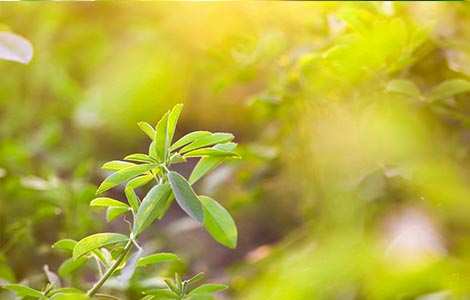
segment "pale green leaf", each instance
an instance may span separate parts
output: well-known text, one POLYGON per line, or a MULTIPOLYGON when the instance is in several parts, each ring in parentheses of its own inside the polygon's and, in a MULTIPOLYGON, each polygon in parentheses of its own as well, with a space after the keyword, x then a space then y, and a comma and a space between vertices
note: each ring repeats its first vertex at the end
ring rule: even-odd
POLYGON ((37 298, 43 298, 45 297, 44 294, 37 290, 33 289, 29 287, 18 284, 6 284, 8 285, 4 285, 3 288, 14 291, 15 292, 19 295, 22 296, 29 296, 37 298))
POLYGON ((213 293, 219 291, 224 290, 228 288, 226 285, 212 284, 204 284, 192 290, 188 295, 189 296, 196 295, 194 294, 213 293))
POLYGON ((105 197, 100 197, 95 199, 90 202, 90 206, 99 207, 119 207, 127 209, 130 207, 128 205, 122 202, 111 198, 105 197))
POLYGON ((129 208, 115 207, 108 207, 106 213, 106 219, 109 223, 110 222, 129 211, 129 208))
POLYGON ((58 270, 58 274, 63 277, 68 275, 76 270, 85 264, 88 259, 86 259, 88 258, 83 256, 75 260, 72 258, 70 258, 64 261, 60 266, 58 270))
POLYGON ((157 161, 149 156, 145 154, 139 153, 134 153, 136 154, 131 154, 125 157, 124 160, 129 161, 141 162, 146 163, 156 163, 157 161))
POLYGON ((230 141, 233 140, 234 136, 232 134, 228 133, 214 133, 209 136, 206 136, 198 139, 194 141, 190 144, 184 147, 180 150, 180 153, 184 153, 192 150, 200 148, 217 144, 221 143, 225 143, 230 141))
POLYGON ((167 143, 167 129, 169 113, 168 111, 157 124, 156 129, 155 137, 154 140, 155 142, 156 154, 160 162, 165 162, 167 157, 168 144, 167 143))
POLYGON ((433 89, 428 95, 429 100, 434 101, 443 99, 462 93, 470 91, 470 82, 466 80, 460 79, 453 79, 451 80, 447 80, 443 82, 433 89))
POLYGON ((140 175, 160 166, 157 164, 144 164, 142 165, 137 165, 125 168, 118 171, 109 176, 103 181, 98 189, 97 193, 100 193, 109 189, 119 184, 136 176, 140 175))
POLYGON ((164 262, 179 260, 179 258, 177 255, 170 253, 157 253, 146 257, 140 258, 138 262, 138 266, 145 266, 151 264, 157 263, 164 262))
POLYGON ((129 162, 122 161, 116 160, 112 160, 114 161, 106 162, 102 167, 102 169, 106 170, 117 171, 131 166, 135 166, 136 164, 129 162))
POLYGON ((145 292, 146 293, 144 294, 157 296, 156 300, 157 299, 180 299, 180 297, 175 293, 173 291, 161 289, 155 289, 153 290, 149 290, 145 292))
POLYGON ((196 157, 208 157, 206 156, 213 157, 238 157, 238 154, 234 152, 221 150, 220 149, 210 148, 202 148, 204 149, 199 149, 188 152, 184 155, 185 158, 196 157))
POLYGON ((138 125, 141 130, 149 137, 153 140, 153 139, 155 135, 155 129, 149 123, 145 122, 138 122, 138 125))
POLYGON ((82 293, 58 293, 56 294, 50 298, 48 299, 51 300, 88 300, 89 298, 86 294, 82 293))
POLYGON ((203 137, 210 136, 211 134, 211 132, 207 131, 196 131, 187 134, 174 143, 170 148, 171 152, 172 151, 178 148, 186 145, 194 141, 203 137))
POLYGON ((168 118, 167 133, 166 149, 169 149, 170 146, 173 138, 179 116, 183 107, 183 104, 178 104, 173 107, 173 108, 170 113, 168 118))
POLYGON ((237 244, 237 237, 238 235, 236 225, 234 221, 231 216, 226 209, 217 202, 211 198, 206 196, 199 196, 199 198, 204 207, 205 215, 204 225, 208 231, 214 238, 215 240, 224 245, 231 248, 235 248, 237 244))
POLYGON ((388 82, 386 88, 384 89, 388 92, 397 93, 416 98, 420 98, 421 96, 420 90, 418 88, 414 83, 408 80, 399 79, 395 79, 388 82))
POLYGON ((77 243, 77 241, 70 239, 61 239, 53 244, 52 247, 52 248, 68 250, 73 251, 74 248, 77 243))
MULTIPOLYGON (((225 157, 203 157, 198 163, 193 170, 190 176, 189 181, 192 185, 205 175, 217 167, 221 163, 225 160, 225 157)), ((237 143, 224 143, 226 144, 220 144, 213 147, 216 149, 227 151, 231 151, 236 148, 237 143)))
POLYGON ((84 238, 78 242, 75 246, 73 250, 73 258, 76 259, 95 249, 111 245, 122 242, 126 242, 129 238, 123 234, 113 233, 97 233, 99 234, 94 234, 84 238))
POLYGON ((197 196, 188 181, 182 176, 175 172, 171 171, 167 173, 170 184, 177 202, 182 209, 194 220, 202 224, 204 221, 204 210, 197 196))
POLYGON ((144 175, 136 177, 129 181, 126 186, 135 189, 145 185, 149 182, 154 178, 154 176, 150 174, 146 175, 144 175))
POLYGON ((136 194, 133 188, 129 187, 129 184, 125 189, 125 191, 126 197, 128 201, 134 212, 135 213, 137 212, 141 202, 137 195, 136 194))

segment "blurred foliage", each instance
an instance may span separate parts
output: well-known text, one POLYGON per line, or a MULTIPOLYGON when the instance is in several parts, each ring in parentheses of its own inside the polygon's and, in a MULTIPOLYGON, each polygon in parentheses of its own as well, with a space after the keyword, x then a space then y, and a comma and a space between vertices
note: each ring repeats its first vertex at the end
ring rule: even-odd
POLYGON ((145 136, 132 138, 138 120, 154 123, 172 104, 184 101, 187 113, 182 115, 177 137, 197 129, 234 132, 243 148, 244 160, 218 169, 198 186, 204 192, 219 192, 231 200, 223 204, 234 214, 241 234, 238 250, 229 253, 210 241, 209 237, 173 212, 174 220, 161 228, 172 241, 146 234, 147 241, 159 249, 177 248, 192 242, 192 249, 181 249, 193 264, 171 268, 205 271, 210 277, 232 277, 232 299, 464 299, 469 296, 470 233, 470 54, 470 9, 466 3, 419 2, 276 3, 1 3, 0 10, 2 29, 11 30, 29 39, 36 54, 28 66, 0 60, 0 115, 0 278, 7 281, 19 281, 35 273, 47 259, 58 255, 47 247, 59 238, 97 231, 103 225, 95 222, 88 206, 96 188, 87 182, 97 182, 106 175, 96 172, 104 159, 117 158, 139 146, 144 151, 145 136))

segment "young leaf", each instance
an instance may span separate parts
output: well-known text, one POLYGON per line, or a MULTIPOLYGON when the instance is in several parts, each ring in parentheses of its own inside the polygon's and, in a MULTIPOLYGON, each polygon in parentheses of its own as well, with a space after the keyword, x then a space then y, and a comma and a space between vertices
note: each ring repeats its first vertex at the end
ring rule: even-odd
POLYGON ((149 156, 145 154, 139 153, 134 153, 136 154, 131 154, 125 157, 124 160, 129 161, 141 162, 146 163, 156 163, 157 161, 149 156))
POLYGON ((211 293, 223 290, 229 288, 225 285, 213 284, 204 284, 200 286, 191 291, 188 295, 189 296, 195 295, 196 294, 211 293))
POLYGON ((211 132, 207 131, 196 131, 187 134, 174 143, 170 148, 171 152, 172 151, 178 148, 186 145, 194 141, 203 137, 210 136, 211 134, 211 132))
POLYGON ((43 298, 45 297, 44 294, 37 290, 33 289, 29 287, 18 284, 6 284, 8 285, 4 285, 3 288, 14 291, 19 295, 22 296, 29 296, 37 298, 43 298))
POLYGON ((79 241, 75 246, 73 250, 73 258, 76 259, 95 249, 102 247, 108 246, 114 244, 128 241, 128 237, 124 235, 116 233, 99 233, 97 234, 91 235, 79 241))
POLYGON ((169 279, 164 279, 164 280, 166 284, 169 288, 171 290, 175 293, 178 294, 180 294, 180 291, 179 291, 177 286, 169 279))
POLYGON ((144 198, 140 206, 134 219, 133 232, 134 236, 137 236, 157 218, 165 207, 167 200, 170 195, 171 191, 170 185, 166 182, 165 184, 157 185, 152 188, 144 198))
POLYGON ((125 213, 129 210, 129 206, 128 208, 116 207, 108 207, 106 214, 106 218, 107 222, 111 222, 112 221, 118 217, 125 213))
POLYGON ((52 245, 52 249, 53 248, 68 250, 73 251, 74 248, 77 243, 77 241, 70 239, 63 239, 56 242, 52 245))
POLYGON ((141 130, 149 137, 153 140, 153 139, 155 135, 155 131, 153 127, 148 123, 146 122, 138 122, 138 125, 141 130))
POLYGON ((156 154, 160 162, 164 162, 166 161, 167 153, 167 129, 169 113, 168 111, 157 124, 156 129, 154 141, 155 141, 156 154))
POLYGON ((200 280, 204 277, 205 274, 202 272, 201 272, 197 274, 191 278, 192 279, 187 280, 187 284, 191 284, 196 282, 200 280))
POLYGON ((208 231, 214 238, 215 240, 224 245, 231 248, 235 248, 237 243, 237 229, 235 223, 230 215, 224 207, 214 200, 209 197, 205 196, 199 196, 199 198, 204 207, 205 215, 204 225, 208 231))
POLYGON ((230 141, 233 140, 234 136, 232 134, 228 133, 214 133, 209 136, 203 137, 182 148, 182 149, 178 152, 183 153, 196 149, 204 147, 221 143, 225 143, 230 141))
MULTIPOLYGON (((191 173, 189 181, 192 185, 209 172, 216 168, 219 164, 223 162, 225 158, 223 157, 203 157, 198 163, 191 173)), ((219 144, 212 148, 226 151, 231 151, 236 148, 237 143, 231 143, 219 144)))
POLYGON ((128 182, 127 185, 127 187, 129 187, 133 189, 143 186, 149 182, 154 178, 153 175, 149 174, 150 175, 144 175, 136 177, 128 182))
POLYGON ((168 174, 168 179, 170 183, 177 202, 182 209, 193 219, 198 222, 202 224, 204 221, 204 210, 197 196, 188 181, 182 176, 176 172, 170 171, 168 174))
POLYGON ((98 189, 97 193, 103 192, 119 184, 136 176, 147 172, 159 166, 158 164, 145 164, 141 165, 136 165, 122 169, 114 173, 106 178, 101 184, 98 189))
POLYGON ((436 87, 430 92, 428 96, 430 101, 434 101, 447 98, 460 93, 466 92, 470 90, 470 82, 466 80, 460 79, 453 79, 451 80, 447 80, 443 82, 436 87))
POLYGON ((79 268, 86 263, 87 259, 88 258, 83 256, 75 260, 72 258, 70 258, 64 261, 60 266, 58 270, 58 274, 62 277, 66 276, 73 272, 79 268))
POLYGON ((170 113, 168 118, 167 133, 166 150, 170 147, 174 134, 179 116, 183 107, 183 104, 178 104, 173 107, 173 108, 170 113))
POLYGON ((145 266, 151 264, 172 261, 177 260, 180 258, 176 255, 171 253, 158 253, 146 257, 140 258, 138 262, 138 266, 145 266))
POLYGON ((141 202, 140 201, 133 188, 132 188, 128 186, 125 189, 125 191, 126 197, 128 201, 134 212, 135 213, 137 212, 141 202))
POLYGON ((102 167, 102 169, 106 170, 117 171, 131 166, 135 166, 136 164, 129 162, 122 161, 116 160, 112 160, 114 161, 106 162, 102 167))
POLYGON ((212 157, 238 157, 238 154, 234 152, 228 151, 212 148, 204 148, 202 149, 194 150, 186 153, 184 156, 185 158, 194 157, 203 157, 207 156, 212 157))
POLYGON ((90 206, 99 207, 118 207, 128 209, 129 207, 128 205, 124 203, 114 199, 106 197, 100 197, 95 199, 90 202, 90 206))

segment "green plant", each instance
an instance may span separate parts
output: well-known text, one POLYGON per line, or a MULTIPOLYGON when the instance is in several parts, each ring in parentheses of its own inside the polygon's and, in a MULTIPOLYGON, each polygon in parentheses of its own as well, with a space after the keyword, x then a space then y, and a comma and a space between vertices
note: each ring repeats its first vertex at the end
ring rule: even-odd
MULTIPOLYGON (((124 214, 132 214, 133 221, 129 223, 130 231, 128 235, 110 232, 93 234, 77 241, 70 239, 59 240, 52 247, 67 250, 73 255, 59 267, 59 275, 63 276, 77 269, 91 258, 95 259, 100 276, 98 281, 86 292, 73 288, 61 288, 59 277, 47 268, 45 270, 49 283, 42 291, 20 284, 7 284, 4 288, 14 291, 21 297, 57 300, 66 299, 120 299, 114 296, 98 293, 103 285, 113 276, 120 271, 119 282, 127 282, 134 274, 136 268, 151 264, 179 259, 176 255, 169 253, 157 253, 143 258, 143 249, 139 244, 139 236, 154 220, 163 218, 174 199, 187 215, 195 221, 204 225, 208 232, 220 243, 231 248, 235 248, 237 241, 237 229, 232 217, 223 207, 210 197, 198 195, 193 190, 192 185, 226 159, 239 157, 233 150, 237 146, 232 141, 234 137, 231 133, 213 133, 206 131, 198 131, 187 134, 172 144, 177 122, 182 108, 180 103, 165 114, 155 127, 145 122, 137 123, 143 132, 151 138, 148 154, 138 153, 126 156, 123 161, 115 160, 104 164, 102 168, 114 172, 103 181, 97 191, 97 195, 126 182, 125 194, 129 204, 107 197, 100 197, 91 201, 90 206, 107 207, 106 219, 110 221, 124 214), (170 169, 173 164, 181 163, 192 157, 201 158, 193 170, 188 180, 178 173, 170 169), (154 181, 153 186, 142 200, 137 196, 135 189, 154 181)), ((213 299, 210 293, 225 289, 225 285, 204 284, 189 291, 189 286, 204 277, 202 272, 188 280, 184 280, 176 273, 174 282, 166 278, 167 289, 155 289, 146 291, 145 300, 158 299, 213 299)))

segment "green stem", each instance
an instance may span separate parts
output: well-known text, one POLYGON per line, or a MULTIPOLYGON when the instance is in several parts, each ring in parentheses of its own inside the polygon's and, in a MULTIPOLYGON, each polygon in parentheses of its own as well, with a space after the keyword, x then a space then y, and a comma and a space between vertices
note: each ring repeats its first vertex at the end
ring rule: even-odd
POLYGON ((102 277, 95 284, 87 293, 87 295, 89 298, 93 297, 109 278, 112 274, 118 267, 124 259, 125 257, 131 249, 133 245, 132 239, 129 239, 129 240, 125 246, 123 251, 113 264, 112 264, 102 277))

